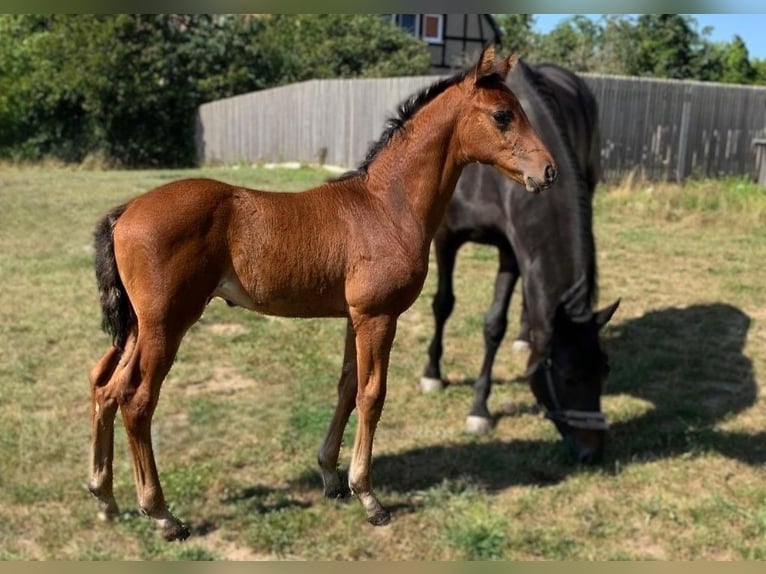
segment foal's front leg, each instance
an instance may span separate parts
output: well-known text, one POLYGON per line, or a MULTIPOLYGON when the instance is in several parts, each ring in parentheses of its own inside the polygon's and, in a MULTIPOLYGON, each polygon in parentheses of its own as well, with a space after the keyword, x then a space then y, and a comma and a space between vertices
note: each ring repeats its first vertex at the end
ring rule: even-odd
POLYGON ((389 522, 390 514, 379 502, 373 492, 371 477, 371 462, 374 433, 382 411, 386 393, 387 374, 390 352, 396 329, 396 317, 383 315, 371 316, 354 313, 352 309, 352 318, 356 334, 357 372, 358 379, 356 401, 358 416, 358 424, 349 471, 349 486, 365 508, 368 522, 374 525, 383 525, 389 522))
POLYGON ((341 484, 337 470, 338 459, 343 435, 350 413, 354 410, 357 385, 357 371, 355 334, 350 319, 347 324, 344 355, 341 375, 338 384, 338 401, 329 427, 325 438, 319 450, 317 457, 323 482, 325 496, 329 498, 342 498, 348 495, 348 489, 341 484))

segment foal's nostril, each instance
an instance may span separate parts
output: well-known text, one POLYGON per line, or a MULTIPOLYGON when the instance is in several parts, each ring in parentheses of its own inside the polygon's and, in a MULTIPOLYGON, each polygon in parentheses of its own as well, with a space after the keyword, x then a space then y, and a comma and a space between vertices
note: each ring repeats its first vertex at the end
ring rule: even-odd
POLYGON ((545 167, 545 180, 547 184, 553 183, 557 176, 557 172, 555 167, 550 164, 545 167))

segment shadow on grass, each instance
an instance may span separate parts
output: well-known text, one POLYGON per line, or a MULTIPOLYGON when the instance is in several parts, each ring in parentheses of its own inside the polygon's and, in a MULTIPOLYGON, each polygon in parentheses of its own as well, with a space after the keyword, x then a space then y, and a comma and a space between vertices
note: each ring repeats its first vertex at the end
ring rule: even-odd
POLYGON ((758 465, 766 463, 766 432, 740 433, 721 431, 713 428, 719 423, 733 417, 755 404, 758 391, 750 359, 743 354, 751 319, 738 308, 723 302, 679 308, 668 308, 650 312, 639 318, 617 325, 607 332, 605 343, 613 368, 607 393, 623 393, 645 400, 653 406, 645 415, 613 425, 610 434, 612 456, 626 459, 639 458, 643 460, 677 456, 686 453, 716 452, 749 464, 758 465))
MULTIPOLYGON (((449 480, 467 479, 480 484, 489 491, 500 490, 512 485, 536 485, 545 486, 558 483, 577 468, 569 463, 564 446, 549 442, 484 440, 479 443, 440 445, 429 445, 399 453, 373 456, 373 477, 376 488, 405 493, 427 489, 449 480)), ((291 482, 293 487, 308 488, 321 486, 321 478, 317 471, 312 470, 302 474, 291 482)))
MULTIPOLYGON (((590 470, 572 464, 562 442, 481 439, 469 444, 429 445, 394 454, 373 457, 375 486, 394 491, 405 492, 433 487, 448 479, 468 477, 492 491, 516 485, 549 485, 558 483, 574 472, 610 472, 619 465, 624 466, 633 462, 714 452, 754 465, 766 464, 766 432, 747 433, 723 432, 714 426, 755 404, 757 393, 751 362, 743 353, 750 322, 749 317, 736 307, 723 303, 657 310, 610 328, 605 334, 604 342, 610 357, 612 372, 607 393, 623 394, 641 398, 654 406, 643 415, 614 424, 611 429, 604 463, 590 470)), ((308 472, 295 479, 294 484, 310 487, 322 484, 318 472, 308 472)))
POLYGON ((225 496, 221 501, 228 504, 245 504, 250 511, 260 514, 266 514, 280 511, 285 509, 294 507, 307 508, 311 506, 310 502, 293 498, 290 494, 290 490, 273 488, 260 485, 256 485, 225 496))

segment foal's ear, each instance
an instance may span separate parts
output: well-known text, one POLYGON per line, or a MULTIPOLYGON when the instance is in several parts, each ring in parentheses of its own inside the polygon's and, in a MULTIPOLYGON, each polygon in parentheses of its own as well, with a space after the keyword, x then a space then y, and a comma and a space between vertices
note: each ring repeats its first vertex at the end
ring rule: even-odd
POLYGON ((504 80, 506 79, 508 75, 515 67, 519 60, 519 53, 511 53, 508 57, 504 59, 499 63, 497 67, 497 71, 504 80))
POLYGON ((476 67, 475 70, 475 79, 478 80, 484 77, 488 76, 496 71, 495 60, 495 49, 494 44, 490 42, 483 49, 476 67))
POLYGON ((618 308, 620 303, 620 299, 617 299, 615 302, 601 310, 595 312, 594 317, 595 323, 600 330, 611 318, 618 308))

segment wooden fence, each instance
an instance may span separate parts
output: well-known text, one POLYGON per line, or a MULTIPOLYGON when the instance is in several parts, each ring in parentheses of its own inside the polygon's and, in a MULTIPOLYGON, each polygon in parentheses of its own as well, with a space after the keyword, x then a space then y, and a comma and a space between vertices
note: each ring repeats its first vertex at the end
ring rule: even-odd
MULTIPOLYGON (((728 175, 745 175, 754 179, 761 169, 765 154, 755 152, 753 140, 766 138, 766 87, 582 74, 599 102, 602 139, 602 160, 604 180, 615 180, 634 170, 651 180, 679 180, 691 176, 718 177, 728 175)), ((199 160, 204 163, 276 162, 291 161, 354 167, 362 161, 369 147, 381 135, 386 117, 394 115, 397 105, 410 94, 435 81, 434 76, 378 79, 314 80, 211 102, 200 106, 197 118, 197 145, 199 160)))

